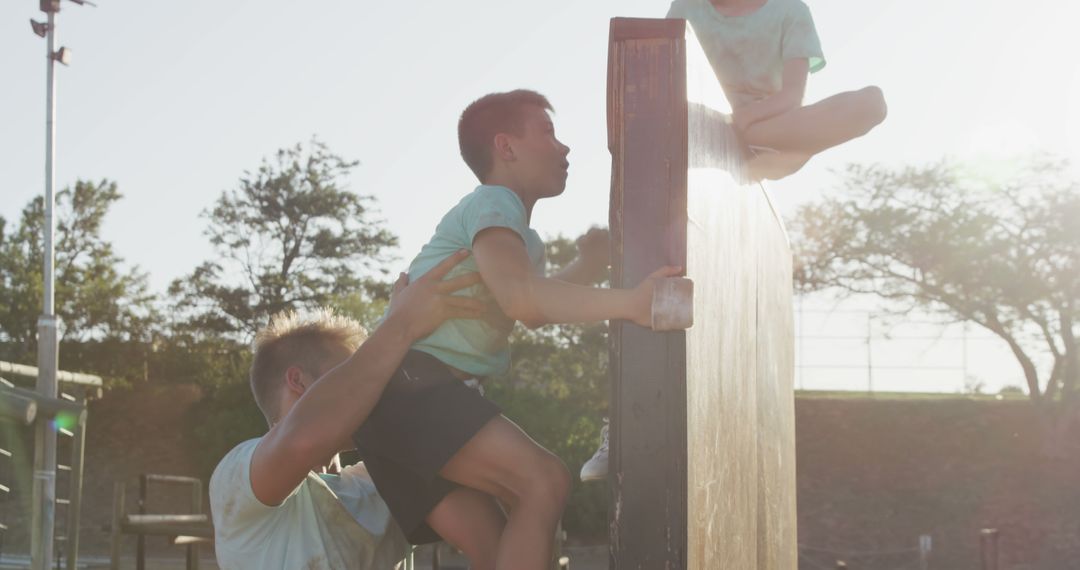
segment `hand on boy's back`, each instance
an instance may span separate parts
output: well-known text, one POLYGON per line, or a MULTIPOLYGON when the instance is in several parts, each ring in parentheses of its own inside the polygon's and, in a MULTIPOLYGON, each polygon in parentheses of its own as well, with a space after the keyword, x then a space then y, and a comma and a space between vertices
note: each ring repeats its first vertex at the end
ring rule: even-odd
POLYGON ((480 273, 470 272, 445 281, 443 279, 455 266, 470 255, 469 250, 460 250, 442 261, 411 284, 406 273, 402 273, 394 284, 386 320, 394 319, 403 325, 411 340, 418 340, 427 336, 448 319, 460 318, 473 319, 482 317, 486 310, 486 304, 470 297, 451 295, 456 291, 481 283, 480 273))
POLYGON ((653 292, 658 281, 665 278, 680 276, 683 272, 683 268, 675 266, 665 266, 655 271, 643 280, 638 286, 633 289, 633 312, 630 320, 641 327, 652 328, 652 312, 653 292))

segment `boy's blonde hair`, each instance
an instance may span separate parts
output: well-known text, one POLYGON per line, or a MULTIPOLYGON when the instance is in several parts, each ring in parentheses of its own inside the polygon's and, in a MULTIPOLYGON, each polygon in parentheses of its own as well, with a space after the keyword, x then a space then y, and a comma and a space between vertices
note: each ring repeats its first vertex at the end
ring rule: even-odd
POLYGON ((338 314, 330 308, 322 307, 309 312, 285 311, 275 314, 267 325, 257 333, 253 343, 253 359, 250 372, 250 385, 257 404, 269 423, 276 421, 285 371, 292 366, 297 366, 309 375, 314 376, 337 364, 327 361, 335 356, 336 349, 343 348, 354 350, 367 338, 367 332, 355 319, 338 314))

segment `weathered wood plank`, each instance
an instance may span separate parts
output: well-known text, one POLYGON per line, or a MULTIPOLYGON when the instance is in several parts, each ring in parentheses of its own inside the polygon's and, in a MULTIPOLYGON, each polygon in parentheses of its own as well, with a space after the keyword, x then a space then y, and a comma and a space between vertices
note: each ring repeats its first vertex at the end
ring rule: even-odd
POLYGON ((792 368, 791 259, 784 230, 761 185, 744 183, 742 149, 730 126, 722 91, 692 34, 682 20, 612 20, 609 60, 609 144, 612 155, 611 227, 613 242, 613 282, 616 287, 631 287, 662 264, 682 265, 695 283, 694 326, 686 331, 655 333, 627 323, 613 324, 611 346, 612 391, 611 462, 611 567, 621 569, 761 569, 792 570, 796 569, 792 368))

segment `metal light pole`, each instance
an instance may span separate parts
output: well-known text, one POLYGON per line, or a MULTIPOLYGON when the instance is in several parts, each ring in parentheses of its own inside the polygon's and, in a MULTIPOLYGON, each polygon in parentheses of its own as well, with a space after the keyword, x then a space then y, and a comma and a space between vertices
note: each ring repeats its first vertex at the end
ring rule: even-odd
MULTIPOLYGON (((49 398, 56 398, 58 393, 57 375, 58 357, 57 321, 54 304, 54 243, 55 223, 53 214, 55 201, 54 193, 55 155, 55 63, 58 57, 56 50, 55 16, 59 9, 59 0, 41 0, 41 8, 47 15, 47 87, 45 215, 43 253, 44 262, 43 275, 44 282, 43 311, 38 320, 38 373, 36 387, 38 392, 49 398)), ((32 499, 33 503, 31 545, 31 570, 48 570, 52 567, 56 500, 57 428, 53 421, 38 421, 36 425, 32 499)))

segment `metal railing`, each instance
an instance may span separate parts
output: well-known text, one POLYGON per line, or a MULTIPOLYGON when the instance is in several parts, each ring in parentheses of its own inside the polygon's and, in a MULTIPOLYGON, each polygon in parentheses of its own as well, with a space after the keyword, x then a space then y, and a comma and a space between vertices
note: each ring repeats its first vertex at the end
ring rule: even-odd
MULTIPOLYGON (((9 471, 15 479, 15 465, 14 438, 21 438, 25 429, 35 432, 35 447, 40 448, 44 442, 37 441, 45 430, 35 429, 43 422, 51 422, 56 429, 57 442, 65 441, 68 449, 66 463, 58 462, 56 469, 58 475, 67 479, 67 496, 62 498, 46 497, 32 503, 32 520, 44 520, 43 513, 54 513, 57 507, 65 509, 65 518, 53 517, 52 521, 58 531, 51 546, 64 561, 67 570, 75 570, 78 560, 79 534, 85 453, 86 400, 100 395, 102 380, 96 376, 61 371, 57 374, 59 381, 79 388, 60 393, 58 398, 47 397, 34 391, 18 387, 15 383, 0 377, 0 420, 17 429, 2 430, 3 436, 0 440, 0 460, 8 463, 9 471)), ((37 379, 38 368, 0 361, 0 374, 37 379)), ((0 494, 9 495, 15 492, 14 481, 0 481, 0 494)), ((0 556, 3 552, 4 538, 8 530, 7 521, 0 519, 0 556)))

